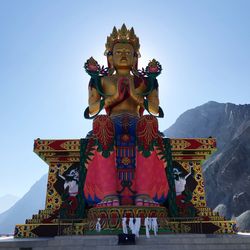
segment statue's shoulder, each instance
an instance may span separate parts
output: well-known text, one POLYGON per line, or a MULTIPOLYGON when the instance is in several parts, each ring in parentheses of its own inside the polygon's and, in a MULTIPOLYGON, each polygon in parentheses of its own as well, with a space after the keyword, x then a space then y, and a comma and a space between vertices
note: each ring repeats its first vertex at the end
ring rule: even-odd
POLYGON ((100 77, 104 80, 110 80, 115 78, 115 76, 113 75, 105 75, 100 77))
POLYGON ((117 77, 115 76, 110 75, 112 76, 102 76, 101 79, 101 84, 104 89, 108 89, 114 87, 117 83, 117 77))
POLYGON ((101 79, 102 82, 113 82, 117 81, 117 76, 113 75, 109 76, 111 75, 105 75, 107 76, 102 76, 101 79))
POLYGON ((137 76, 135 75, 133 76, 134 84, 136 88, 143 85, 144 86, 148 85, 147 84, 147 80, 146 77, 142 76, 137 76))

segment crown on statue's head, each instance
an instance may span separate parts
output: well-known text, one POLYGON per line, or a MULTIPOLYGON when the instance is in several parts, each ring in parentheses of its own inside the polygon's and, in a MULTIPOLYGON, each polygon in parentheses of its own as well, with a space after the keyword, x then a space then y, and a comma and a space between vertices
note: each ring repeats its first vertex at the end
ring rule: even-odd
POLYGON ((104 55, 106 55, 106 56, 110 53, 112 53, 113 48, 116 43, 128 43, 132 45, 138 57, 140 57, 139 48, 140 48, 139 39, 135 34, 134 31, 133 26, 130 30, 128 29, 127 28, 125 24, 123 24, 121 28, 121 29, 116 30, 118 29, 115 26, 113 29, 112 33, 107 37, 107 41, 105 46, 106 48, 104 55))

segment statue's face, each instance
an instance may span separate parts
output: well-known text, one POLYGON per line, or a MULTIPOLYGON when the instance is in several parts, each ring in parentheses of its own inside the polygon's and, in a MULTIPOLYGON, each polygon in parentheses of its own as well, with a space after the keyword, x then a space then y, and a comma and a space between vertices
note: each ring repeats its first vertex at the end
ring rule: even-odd
POLYGON ((123 43, 118 43, 114 45, 113 52, 112 60, 113 62, 114 68, 130 68, 133 66, 135 58, 134 55, 134 50, 132 45, 131 44, 123 43))

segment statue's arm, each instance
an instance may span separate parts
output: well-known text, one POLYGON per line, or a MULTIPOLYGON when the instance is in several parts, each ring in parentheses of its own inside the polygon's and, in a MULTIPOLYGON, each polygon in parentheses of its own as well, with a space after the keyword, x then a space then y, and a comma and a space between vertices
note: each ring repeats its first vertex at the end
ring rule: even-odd
POLYGON ((119 100, 119 95, 117 92, 115 95, 109 96, 105 98, 105 102, 104 107, 107 108, 108 108, 115 105, 119 100))
POLYGON ((140 94, 143 93, 145 90, 145 86, 144 82, 141 82, 140 86, 135 89, 134 82, 130 82, 130 93, 131 97, 135 100, 138 105, 144 108, 144 99, 142 95, 140 94))
POLYGON ((148 104, 149 111, 154 114, 158 114, 159 110, 159 98, 158 87, 158 83, 156 79, 155 78, 154 85, 152 92, 147 96, 148 104))
POLYGON ((132 92, 130 94, 131 96, 136 102, 139 106, 144 107, 144 100, 143 96, 141 96, 132 92))
POLYGON ((105 98, 105 102, 104 107, 107 108, 108 108, 115 105, 117 101, 115 100, 117 99, 112 96, 105 98))
POLYGON ((91 115, 97 113, 99 111, 100 105, 101 96, 100 95, 96 89, 95 87, 90 84, 88 88, 89 94, 88 102, 89 106, 89 112, 91 115))
MULTIPOLYGON (((124 92, 121 91, 121 93, 119 92, 118 87, 117 88, 114 94, 109 95, 105 97, 104 107, 107 108, 113 107, 114 106, 119 102, 121 101, 124 95, 124 92)), ((106 77, 102 78, 102 85, 106 91, 111 93, 114 92, 110 89, 111 83, 106 77)))

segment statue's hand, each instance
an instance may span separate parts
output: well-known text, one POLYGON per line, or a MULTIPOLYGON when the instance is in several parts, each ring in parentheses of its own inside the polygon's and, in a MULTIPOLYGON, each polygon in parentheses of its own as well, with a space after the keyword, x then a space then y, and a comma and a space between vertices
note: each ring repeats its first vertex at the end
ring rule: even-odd
POLYGON ((138 93, 142 93, 144 88, 143 84, 140 84, 140 86, 138 86, 135 90, 134 81, 131 81, 130 84, 130 95, 135 101, 139 106, 144 107, 144 97, 138 93))
POLYGON ((126 90, 124 89, 121 90, 123 91, 117 91, 117 93, 115 95, 107 97, 106 99, 105 97, 105 101, 104 108, 109 108, 107 107, 113 106, 122 101, 125 99, 126 90))
POLYGON ((117 89, 116 93, 112 96, 110 96, 105 99, 105 103, 104 107, 106 108, 112 106, 113 106, 123 101, 130 96, 130 92, 129 79, 125 77, 121 77, 123 78, 118 79, 117 85, 117 89))
POLYGON ((118 98, 119 100, 123 100, 125 96, 126 96, 130 95, 130 91, 129 80, 128 78, 122 78, 118 80, 118 98))
POLYGON ((112 99, 109 97, 108 97, 105 99, 104 108, 107 108, 112 105, 112 99))
POLYGON ((144 105, 144 97, 135 93, 134 88, 132 88, 130 92, 130 96, 134 99, 139 106, 143 107, 144 105))

